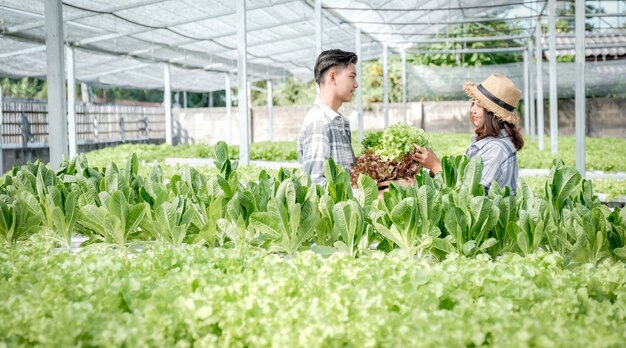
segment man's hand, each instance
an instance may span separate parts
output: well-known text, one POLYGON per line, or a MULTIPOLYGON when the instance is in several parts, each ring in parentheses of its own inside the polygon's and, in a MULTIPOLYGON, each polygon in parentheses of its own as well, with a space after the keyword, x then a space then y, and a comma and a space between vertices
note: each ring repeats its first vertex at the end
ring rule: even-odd
POLYGON ((430 149, 425 149, 418 145, 414 144, 415 149, 417 149, 418 153, 414 154, 413 157, 419 165, 430 170, 432 173, 436 173, 442 170, 440 161, 435 153, 430 149))

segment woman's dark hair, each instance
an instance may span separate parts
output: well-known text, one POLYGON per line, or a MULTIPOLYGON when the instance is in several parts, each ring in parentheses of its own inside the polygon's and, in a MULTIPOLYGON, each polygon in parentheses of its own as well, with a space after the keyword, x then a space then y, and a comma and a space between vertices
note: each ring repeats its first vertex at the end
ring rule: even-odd
MULTIPOLYGON (((522 149, 524 145, 524 140, 519 128, 515 125, 509 122, 498 119, 491 111, 484 109, 485 115, 485 119, 483 125, 475 130, 477 141, 489 136, 498 137, 501 129, 505 129, 507 133, 510 137, 515 148, 518 151, 522 149)), ((472 118, 470 113, 470 123, 472 118)))
POLYGON ((324 73, 329 69, 333 67, 338 66, 346 67, 350 64, 356 64, 358 59, 356 54, 352 52, 348 52, 338 49, 333 49, 324 51, 317 57, 314 69, 314 77, 317 84, 320 85, 324 82, 324 73))

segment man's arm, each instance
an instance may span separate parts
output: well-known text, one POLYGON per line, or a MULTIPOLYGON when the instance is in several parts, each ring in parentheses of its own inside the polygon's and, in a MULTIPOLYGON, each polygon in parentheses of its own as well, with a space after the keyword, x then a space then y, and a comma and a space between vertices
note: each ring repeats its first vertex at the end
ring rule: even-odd
POLYGON ((321 121, 309 123, 303 130, 302 138, 302 157, 300 159, 302 170, 310 174, 313 181, 321 185, 326 185, 326 179, 323 170, 324 161, 330 157, 329 130, 326 124, 321 121))

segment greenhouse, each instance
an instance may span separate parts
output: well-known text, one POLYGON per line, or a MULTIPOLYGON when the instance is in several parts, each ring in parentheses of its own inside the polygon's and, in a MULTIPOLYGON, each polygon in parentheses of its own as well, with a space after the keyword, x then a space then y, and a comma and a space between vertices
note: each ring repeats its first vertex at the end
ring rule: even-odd
POLYGON ((369 346, 619 347, 626 340, 626 0, 403 1, 395 0, 108 0, 2 0, 0 8, 0 346, 310 347, 369 346))

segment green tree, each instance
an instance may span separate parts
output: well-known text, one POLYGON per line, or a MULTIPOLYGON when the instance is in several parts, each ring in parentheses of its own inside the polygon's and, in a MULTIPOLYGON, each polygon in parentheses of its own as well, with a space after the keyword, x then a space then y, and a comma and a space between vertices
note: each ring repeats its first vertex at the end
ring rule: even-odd
MULTIPOLYGON (((558 18, 555 23, 556 33, 575 33, 575 21, 573 17, 575 14, 575 1, 571 0, 561 3, 557 8, 557 17, 566 17, 564 18, 558 18)), ((591 4, 586 4, 586 13, 598 14, 599 13, 605 13, 605 10, 601 8, 597 8, 591 4)), ((557 62, 575 62, 575 55, 562 55, 557 57, 557 62)), ((590 32, 595 30, 594 24, 585 22, 585 31, 590 32)), ((543 24, 544 32, 547 32, 547 25, 543 24)))
POLYGON ((134 89, 115 87, 93 87, 93 92, 95 96, 106 101, 119 100, 125 100, 149 102, 157 102, 159 103, 163 101, 163 91, 159 90, 141 89, 134 89))
POLYGON ((4 96, 23 98, 30 98, 43 99, 47 97, 47 85, 46 81, 27 77, 19 79, 13 79, 7 78, 3 79, 1 83, 4 96))
MULTIPOLYGON (((294 77, 288 77, 281 83, 276 85, 273 92, 273 100, 275 105, 301 105, 312 104, 316 94, 315 82, 313 80, 309 81, 302 81, 294 77)), ((257 105, 265 105, 267 97, 263 94, 264 102, 259 101, 257 105)))
MULTIPOLYGON (((505 33, 508 35, 521 35, 524 29, 515 24, 502 21, 495 22, 481 23, 467 23, 450 31, 447 36, 451 39, 449 42, 427 44, 419 49, 429 51, 496 48, 504 48, 512 46, 518 46, 521 44, 513 40, 493 41, 463 42, 454 42, 454 38, 473 37, 483 37, 495 34, 485 34, 488 33, 505 33)), ((448 66, 452 67, 461 66, 476 66, 496 64, 503 64, 522 61, 523 57, 521 53, 497 52, 483 52, 479 53, 442 53, 413 55, 407 56, 407 63, 435 66, 448 66)))

